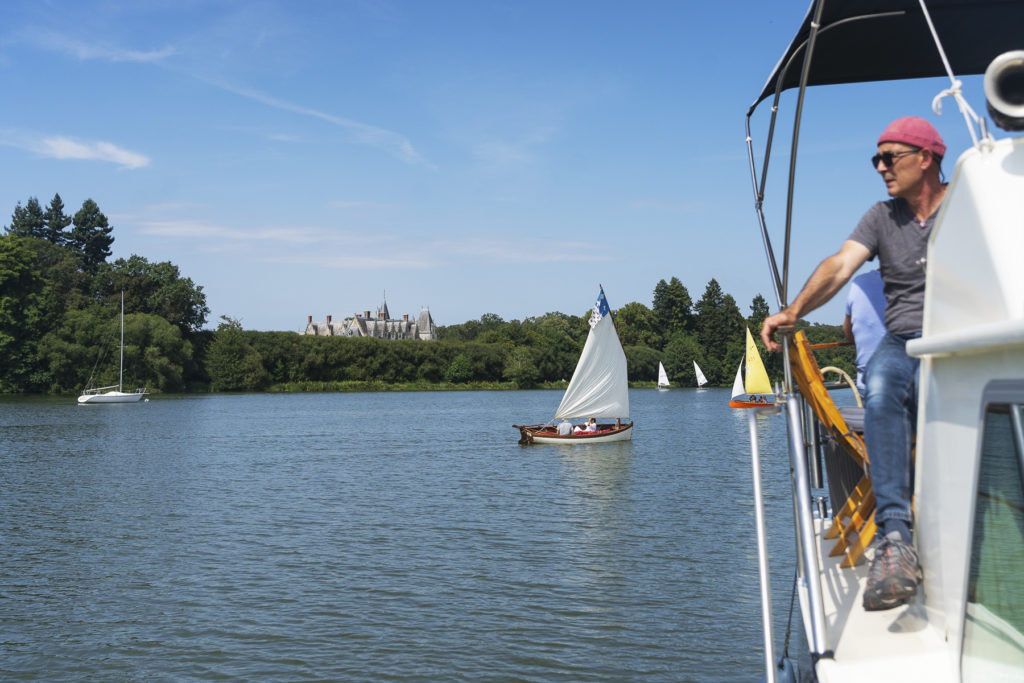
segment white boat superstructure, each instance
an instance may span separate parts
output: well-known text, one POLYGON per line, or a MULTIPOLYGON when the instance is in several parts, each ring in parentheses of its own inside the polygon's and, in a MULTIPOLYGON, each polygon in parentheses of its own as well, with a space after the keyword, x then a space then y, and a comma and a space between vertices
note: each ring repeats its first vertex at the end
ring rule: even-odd
MULTIPOLYGON (((809 345, 798 334, 785 340, 788 361, 782 406, 750 412, 752 456, 764 618, 766 680, 873 681, 1024 681, 1024 267, 1024 138, 995 139, 963 99, 951 72, 955 95, 975 143, 958 158, 928 246, 922 338, 908 342, 907 353, 921 359, 913 504, 915 544, 924 576, 919 592, 909 604, 885 611, 866 612, 861 605, 868 569, 862 555, 874 531, 869 455, 854 424, 832 405, 809 345), (783 412, 789 432, 799 575, 796 588, 813 671, 797 674, 789 661, 775 658, 759 457, 755 413, 783 412), (838 467, 852 465, 855 474, 844 491, 838 467), (827 493, 820 469, 829 472, 827 493)), ((1024 52, 1003 53, 1024 47, 1024 3, 947 0, 922 3, 816 0, 795 41, 774 71, 757 103, 790 87, 799 87, 798 114, 805 86, 933 75, 941 59, 923 54, 928 41, 942 45, 950 67, 958 76, 986 71, 985 84, 991 115, 1009 130, 1024 130, 1024 52), (886 45, 909 43, 909 52, 875 50, 874 36, 901 36, 886 45), (857 69, 861 54, 878 61, 857 69)), ((751 165, 760 222, 780 308, 786 304, 785 278, 779 277, 760 206, 764 184, 759 187, 752 148, 751 165)), ((787 214, 787 246, 791 215, 787 214)))
POLYGON ((78 404, 121 403, 132 403, 140 401, 147 393, 145 388, 139 388, 132 392, 123 392, 124 326, 124 295, 122 290, 121 296, 120 339, 119 381, 117 385, 86 389, 77 399, 78 404))

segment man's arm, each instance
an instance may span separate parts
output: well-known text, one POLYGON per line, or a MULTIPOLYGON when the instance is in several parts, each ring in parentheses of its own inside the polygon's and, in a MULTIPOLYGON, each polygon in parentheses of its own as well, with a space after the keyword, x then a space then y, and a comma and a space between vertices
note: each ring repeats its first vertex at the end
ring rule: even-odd
POLYGON ((853 336, 851 315, 847 314, 844 319, 842 324, 842 328, 846 341, 851 343, 855 341, 853 336))
POLYGON ((795 325, 798 319, 829 301, 846 283, 852 276, 869 258, 871 252, 862 244, 852 240, 846 240, 838 252, 821 262, 792 303, 781 311, 765 319, 761 332, 761 338, 768 350, 777 351, 782 347, 774 341, 774 333, 779 327, 795 325))

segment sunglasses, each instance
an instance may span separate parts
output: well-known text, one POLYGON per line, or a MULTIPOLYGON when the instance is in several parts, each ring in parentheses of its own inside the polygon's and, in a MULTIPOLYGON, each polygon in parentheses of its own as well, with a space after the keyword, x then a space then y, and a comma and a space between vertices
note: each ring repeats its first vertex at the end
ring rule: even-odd
POLYGON ((876 169, 880 161, 882 162, 885 168, 891 168, 897 159, 903 156, 920 152, 920 148, 917 149, 895 152, 888 151, 874 155, 871 159, 872 167, 876 169))

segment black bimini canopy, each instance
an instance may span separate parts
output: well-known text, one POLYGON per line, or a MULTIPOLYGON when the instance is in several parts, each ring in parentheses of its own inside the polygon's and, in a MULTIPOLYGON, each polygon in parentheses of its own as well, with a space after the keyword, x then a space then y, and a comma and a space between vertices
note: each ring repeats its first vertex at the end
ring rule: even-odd
MULTIPOLYGON (((807 85, 822 85, 942 76, 946 74, 918 0, 825 0, 807 85)), ((955 75, 981 74, 994 57, 1006 51, 1024 48, 1024 0, 924 0, 955 75)), ((762 100, 799 85, 804 54, 816 5, 814 1, 796 35, 751 107, 751 113, 762 100)))

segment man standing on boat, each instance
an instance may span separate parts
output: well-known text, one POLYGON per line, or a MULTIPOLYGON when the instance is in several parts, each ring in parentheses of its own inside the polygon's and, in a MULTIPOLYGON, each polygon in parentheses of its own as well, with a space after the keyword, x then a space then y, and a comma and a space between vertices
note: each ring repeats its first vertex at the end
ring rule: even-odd
POLYGON ((912 546, 910 501, 912 490, 911 444, 916 423, 919 360, 906 355, 906 341, 921 336, 925 282, 925 262, 928 239, 947 187, 940 178, 940 166, 946 147, 936 128, 919 117, 904 117, 894 120, 879 137, 872 163, 884 182, 891 199, 872 205, 837 253, 821 262, 790 306, 765 319, 760 337, 770 351, 781 349, 773 335, 779 327, 795 325, 798 319, 830 300, 865 262, 878 256, 886 300, 885 321, 887 331, 867 367, 865 413, 865 437, 876 504, 877 544, 864 595, 864 607, 868 610, 888 609, 902 604, 915 595, 921 574, 916 551, 912 546))

